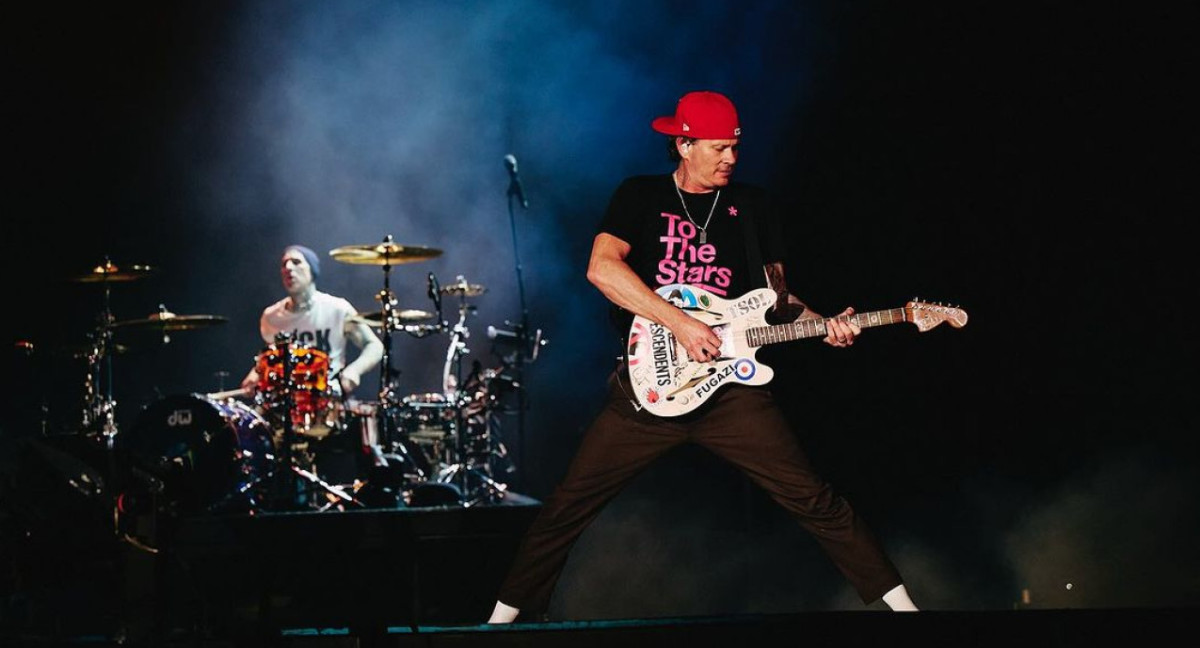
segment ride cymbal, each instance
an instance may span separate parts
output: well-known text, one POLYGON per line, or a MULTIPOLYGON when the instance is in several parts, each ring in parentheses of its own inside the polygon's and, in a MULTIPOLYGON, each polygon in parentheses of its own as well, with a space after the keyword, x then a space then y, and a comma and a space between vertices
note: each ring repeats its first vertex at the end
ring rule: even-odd
POLYGON ((117 329, 131 329, 161 331, 176 331, 197 329, 223 323, 229 320, 223 316, 205 315, 177 315, 168 312, 155 314, 143 319, 119 321, 113 323, 111 327, 117 329))
POLYGON ((330 251, 329 255, 337 261, 353 264, 376 265, 395 265, 416 262, 434 258, 442 254, 442 250, 434 248, 421 246, 408 246, 389 242, 375 244, 351 245, 339 247, 330 251))
POLYGON ((119 267, 112 263, 107 261, 103 264, 95 267, 87 273, 70 277, 69 281, 81 283, 116 282, 126 282, 144 278, 154 273, 156 269, 146 265, 131 265, 119 267))

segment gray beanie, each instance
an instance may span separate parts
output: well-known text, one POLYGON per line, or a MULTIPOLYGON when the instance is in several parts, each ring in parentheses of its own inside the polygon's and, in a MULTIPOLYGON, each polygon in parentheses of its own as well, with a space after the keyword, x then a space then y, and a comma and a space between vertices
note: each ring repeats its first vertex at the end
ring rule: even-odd
POLYGON ((313 278, 316 279, 320 273, 320 260, 316 253, 311 249, 303 245, 293 244, 285 248, 285 252, 292 250, 298 251, 303 256, 310 267, 313 278))

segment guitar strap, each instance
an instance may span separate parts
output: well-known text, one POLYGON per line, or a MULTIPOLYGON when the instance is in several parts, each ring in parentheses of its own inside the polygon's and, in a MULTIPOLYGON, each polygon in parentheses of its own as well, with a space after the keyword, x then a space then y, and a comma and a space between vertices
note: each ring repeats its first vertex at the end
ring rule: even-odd
POLYGON ((749 289, 767 287, 765 266, 763 262, 759 241, 758 228, 753 216, 753 210, 747 210, 744 214, 743 226, 746 251, 747 267, 750 271, 749 281, 750 285, 749 289), (762 269, 761 274, 753 272, 754 267, 762 269))

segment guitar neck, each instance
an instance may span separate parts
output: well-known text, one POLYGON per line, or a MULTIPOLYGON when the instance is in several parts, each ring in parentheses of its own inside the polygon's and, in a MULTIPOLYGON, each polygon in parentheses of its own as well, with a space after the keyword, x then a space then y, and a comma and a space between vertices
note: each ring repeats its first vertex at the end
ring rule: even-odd
MULTIPOLYGON (((744 331, 748 345, 755 347, 813 337, 824 337, 827 333, 827 323, 835 318, 813 318, 800 320, 784 324, 748 328, 744 331)), ((857 313, 845 318, 837 318, 854 323, 861 328, 875 327, 908 321, 905 307, 864 313, 857 313)))

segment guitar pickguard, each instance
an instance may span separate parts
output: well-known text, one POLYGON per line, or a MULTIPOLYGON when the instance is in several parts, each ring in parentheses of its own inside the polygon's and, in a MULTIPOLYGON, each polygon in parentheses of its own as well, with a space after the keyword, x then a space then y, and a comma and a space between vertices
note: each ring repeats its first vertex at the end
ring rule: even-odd
POLYGON ((738 340, 745 327, 762 323, 762 314, 774 304, 775 294, 764 288, 744 295, 735 301, 724 300, 698 288, 681 285, 670 285, 658 289, 658 294, 690 315, 712 326, 714 331, 722 340, 719 359, 708 362, 694 362, 666 327, 641 317, 635 317, 628 336, 627 357, 630 381, 640 404, 652 413, 662 416, 676 416, 695 409, 730 381, 760 385, 770 379, 771 372, 754 360, 754 350, 738 340))

